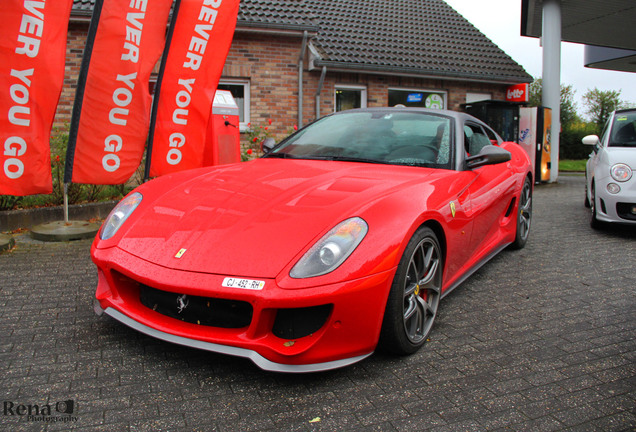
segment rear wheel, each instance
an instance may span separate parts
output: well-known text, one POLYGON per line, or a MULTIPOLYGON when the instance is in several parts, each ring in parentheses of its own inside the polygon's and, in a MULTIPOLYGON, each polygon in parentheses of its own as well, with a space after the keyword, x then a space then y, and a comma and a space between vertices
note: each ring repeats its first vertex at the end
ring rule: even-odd
POLYGON ((439 242, 434 232, 428 226, 418 229, 408 244, 398 266, 387 302, 380 338, 380 347, 388 351, 402 355, 414 353, 424 344, 431 330, 437 311, 440 298, 442 281, 443 259, 439 242))
POLYGON ((526 177, 522 190, 519 197, 517 216, 516 236, 514 241, 510 246, 515 249, 520 249, 524 247, 528 238, 530 230, 532 217, 532 184, 530 178, 526 177))

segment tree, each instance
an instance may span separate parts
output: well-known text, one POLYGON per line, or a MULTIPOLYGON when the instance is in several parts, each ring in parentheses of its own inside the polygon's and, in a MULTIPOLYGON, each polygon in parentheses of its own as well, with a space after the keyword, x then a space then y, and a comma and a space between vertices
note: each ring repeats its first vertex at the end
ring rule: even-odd
POLYGON ((592 90, 588 90, 583 97, 583 104, 590 119, 597 127, 597 135, 601 132, 610 115, 614 110, 626 107, 629 105, 620 99, 621 90, 609 90, 605 91, 595 88, 592 90))
MULTIPOLYGON (((580 119, 577 113, 577 104, 574 100, 575 91, 572 85, 560 84, 560 121, 562 128, 564 128, 580 120, 580 119)), ((537 78, 529 86, 529 106, 542 106, 542 78, 537 78)))
MULTIPOLYGON (((577 104, 574 100, 575 91, 572 85, 560 84, 560 120, 561 130, 560 134, 559 155, 560 159, 585 159, 590 149, 581 144, 581 139, 586 135, 593 133, 595 128, 582 121, 577 112, 577 104)), ((529 106, 542 106, 542 79, 538 78, 529 86, 529 106)))

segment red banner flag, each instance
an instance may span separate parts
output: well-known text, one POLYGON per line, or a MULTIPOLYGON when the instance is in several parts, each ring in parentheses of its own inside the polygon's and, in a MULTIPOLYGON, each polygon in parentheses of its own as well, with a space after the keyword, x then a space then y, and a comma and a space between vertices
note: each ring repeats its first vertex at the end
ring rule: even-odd
POLYGON ((98 184, 120 184, 128 180, 139 166, 142 158, 149 126, 151 99, 149 88, 150 75, 163 50, 169 13, 173 0, 97 0, 90 29, 95 33, 89 36, 83 66, 85 70, 85 81, 82 94, 78 92, 73 113, 65 177, 65 181, 98 184))
POLYGON ((67 32, 72 0, 38 1, 14 0, 2 0, 2 23, 0 33, 0 195, 26 195, 52 192, 51 166, 49 137, 52 124, 63 83, 67 32))
POLYGON ((205 136, 214 96, 232 40, 236 23, 239 5, 239 0, 181 0, 173 36, 165 64, 157 103, 156 124, 151 134, 152 161, 150 175, 157 176, 177 171, 203 166, 205 136))

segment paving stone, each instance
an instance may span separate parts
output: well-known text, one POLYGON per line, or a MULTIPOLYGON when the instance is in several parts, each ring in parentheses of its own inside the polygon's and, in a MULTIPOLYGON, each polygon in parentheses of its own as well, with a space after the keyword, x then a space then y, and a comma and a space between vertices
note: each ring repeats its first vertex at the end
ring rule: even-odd
POLYGON ((0 255, 0 400, 25 404, 74 401, 76 421, 65 423, 31 422, 0 412, 0 430, 154 431, 159 430, 219 431, 484 431, 623 431, 636 429, 636 340, 636 298, 632 293, 636 282, 636 230, 613 227, 598 231, 589 228, 588 210, 583 207, 583 177, 561 176, 558 184, 535 187, 533 228, 525 250, 504 251, 443 300, 429 343, 419 352, 407 358, 379 353, 349 368, 311 375, 282 375, 263 372, 246 360, 181 347, 146 337, 106 317, 97 318, 92 311, 92 299, 97 280, 95 268, 90 259, 90 240, 48 244, 17 234, 15 248, 0 255))

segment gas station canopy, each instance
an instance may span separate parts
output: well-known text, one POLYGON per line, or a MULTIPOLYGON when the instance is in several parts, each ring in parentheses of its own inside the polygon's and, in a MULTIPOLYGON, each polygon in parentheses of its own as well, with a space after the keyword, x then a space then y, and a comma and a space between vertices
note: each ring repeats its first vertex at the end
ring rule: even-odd
MULTIPOLYGON (((586 47, 585 60, 585 65, 590 67, 631 72, 636 72, 636 0, 561 0, 562 24, 561 31, 562 41, 591 45, 586 47)), ((542 36, 542 0, 522 0, 521 35, 538 38, 542 36)))

